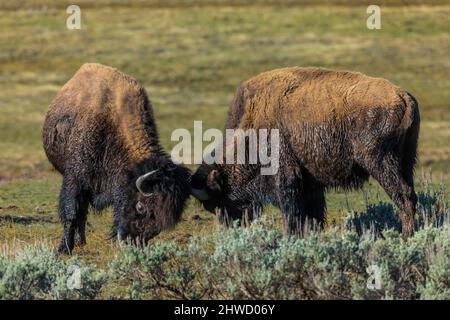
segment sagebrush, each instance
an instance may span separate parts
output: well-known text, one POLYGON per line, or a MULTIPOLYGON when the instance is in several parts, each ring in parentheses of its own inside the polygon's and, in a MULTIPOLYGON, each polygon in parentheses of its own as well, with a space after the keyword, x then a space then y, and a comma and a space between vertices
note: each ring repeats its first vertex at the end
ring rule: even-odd
POLYGON ((105 270, 84 263, 76 257, 62 259, 44 246, 22 250, 13 255, 0 255, 0 299, 85 299, 102 298, 125 299, 152 299, 157 298, 180 299, 450 299, 450 229, 447 194, 443 188, 434 189, 430 187, 420 194, 416 221, 416 234, 405 241, 400 234, 400 225, 394 208, 389 203, 368 204, 366 210, 358 213, 350 212, 339 225, 331 226, 324 231, 310 230, 302 237, 286 237, 276 220, 268 216, 258 219, 250 227, 244 228, 237 225, 227 228, 219 225, 206 236, 192 237, 187 244, 171 242, 155 242, 143 248, 129 245, 119 245, 117 255, 105 270), (67 286, 74 265, 81 271, 81 287, 73 289, 67 286), (376 270, 378 287, 373 285, 373 270, 376 270))
POLYGON ((419 196, 418 213, 415 221, 417 230, 414 236, 404 241, 400 234, 401 225, 391 203, 369 204, 365 212, 357 213, 351 212, 341 225, 330 228, 324 232, 312 230, 302 238, 284 236, 281 230, 270 218, 260 219, 248 228, 234 227, 226 229, 220 227, 206 237, 192 239, 188 245, 178 245, 174 243, 159 243, 142 249, 126 246, 111 264, 111 274, 113 278, 128 284, 127 297, 135 298, 284 299, 450 299, 450 271, 447 267, 450 263, 450 231, 448 219, 446 192, 441 188, 437 190, 426 188, 419 196), (378 271, 381 289, 368 287, 370 269, 375 267, 378 271))

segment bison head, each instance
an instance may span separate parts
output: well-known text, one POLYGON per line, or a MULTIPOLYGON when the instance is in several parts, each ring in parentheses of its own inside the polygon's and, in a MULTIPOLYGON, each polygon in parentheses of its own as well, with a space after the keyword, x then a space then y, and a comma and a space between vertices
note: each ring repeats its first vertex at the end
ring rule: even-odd
POLYGON ((170 163, 171 164, 151 170, 133 179, 131 186, 131 197, 125 201, 126 205, 118 222, 117 235, 120 240, 128 240, 134 243, 144 244, 164 230, 174 227, 179 220, 181 216, 185 202, 190 194, 189 180, 190 174, 187 169, 170 163))
POLYGON ((229 177, 219 166, 202 164, 191 178, 191 191, 192 195, 202 202, 203 207, 208 211, 214 213, 218 213, 234 220, 242 218, 244 211, 247 210, 248 204, 245 200, 245 194, 242 188, 233 189, 233 184, 228 183, 229 177))

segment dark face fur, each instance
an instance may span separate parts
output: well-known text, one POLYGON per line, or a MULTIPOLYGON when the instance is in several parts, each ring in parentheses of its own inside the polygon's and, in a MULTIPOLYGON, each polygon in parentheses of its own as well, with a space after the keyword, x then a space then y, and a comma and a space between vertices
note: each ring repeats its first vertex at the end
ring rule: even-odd
POLYGON ((200 200, 207 211, 214 213, 218 210, 220 215, 224 214, 233 219, 241 218, 245 207, 243 201, 235 196, 240 193, 235 192, 231 192, 230 188, 227 182, 227 176, 218 166, 202 164, 198 169, 196 173, 192 176, 191 183, 192 192, 195 197, 200 200))
POLYGON ((117 232, 119 239, 123 240, 127 239, 136 244, 145 244, 151 239, 156 236, 162 231, 174 227, 181 215, 186 199, 190 196, 189 177, 189 172, 186 168, 173 166, 151 170, 148 176, 142 175, 140 182, 135 181, 131 184, 130 189, 133 194, 132 199, 124 209, 117 232))

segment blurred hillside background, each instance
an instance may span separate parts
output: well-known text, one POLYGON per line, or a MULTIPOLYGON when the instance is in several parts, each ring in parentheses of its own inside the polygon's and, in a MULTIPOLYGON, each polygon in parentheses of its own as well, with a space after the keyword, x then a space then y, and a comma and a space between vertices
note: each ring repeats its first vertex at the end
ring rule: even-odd
MULTIPOLYGON (((62 85, 86 62, 96 62, 113 66, 134 77, 146 87, 153 105, 162 144, 168 152, 173 144, 170 140, 171 132, 177 128, 193 129, 193 120, 203 120, 205 129, 209 127, 223 128, 228 106, 239 83, 263 71, 288 66, 318 66, 335 69, 348 69, 387 79, 411 92, 419 101, 422 119, 420 136, 418 176, 432 169, 434 181, 450 184, 450 1, 399 0, 387 1, 327 0, 236 1, 214 0, 123 1, 119 0, 81 1, 31 0, 6 1, 0 0, 0 243, 6 243, 13 239, 26 242, 47 239, 52 242, 57 241, 61 232, 57 216, 57 198, 61 179, 52 169, 42 149, 41 130, 47 107, 62 85), (368 4, 380 4, 382 30, 369 30, 366 26, 368 4), (78 4, 81 9, 81 30, 67 30, 66 24, 68 4, 78 4)), ((372 182, 363 193, 344 194, 338 190, 328 195, 330 217, 338 219, 340 210, 346 206, 357 209, 364 205, 364 197, 386 198, 378 185, 372 182)), ((209 227, 215 218, 202 211, 193 200, 187 210, 183 223, 172 232, 161 235, 182 240, 209 227), (200 215, 194 222, 189 218, 200 215)), ((88 247, 83 253, 88 259, 101 260, 99 253, 114 251, 104 244, 110 224, 110 215, 90 217, 88 247)))

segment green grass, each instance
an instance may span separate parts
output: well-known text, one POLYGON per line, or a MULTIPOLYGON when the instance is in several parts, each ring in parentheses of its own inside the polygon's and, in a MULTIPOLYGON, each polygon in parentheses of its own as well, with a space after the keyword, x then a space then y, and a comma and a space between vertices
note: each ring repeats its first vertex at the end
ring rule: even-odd
MULTIPOLYGON (((317 6, 302 6, 306 1, 282 1, 290 6, 274 5, 274 1, 241 2, 228 5, 226 1, 172 1, 163 4, 159 1, 133 1, 131 6, 121 1, 79 2, 82 9, 82 30, 70 31, 65 28, 65 6, 58 1, 18 1, 19 5, 0 5, 0 125, 0 243, 24 243, 47 241, 56 244, 61 233, 57 215, 57 199, 61 179, 51 168, 41 147, 41 129, 47 107, 60 88, 84 62, 98 62, 113 66, 133 76, 145 85, 153 104, 162 144, 168 150, 175 144, 170 141, 170 134, 177 127, 192 129, 194 120, 203 120, 205 128, 212 127, 223 128, 228 106, 239 83, 260 72, 286 66, 321 66, 336 69, 348 69, 386 78, 410 91, 419 100, 422 118, 419 150, 420 162, 418 171, 432 169, 435 181, 449 185, 450 151, 450 5, 428 6, 399 6, 401 0, 382 7, 382 30, 370 31, 365 28, 365 6, 354 6, 355 1, 335 1, 339 6, 326 5, 331 1, 323 1, 317 6), (44 11, 40 5, 51 2, 44 11)), ((90 214, 86 247, 75 251, 82 259, 105 266, 116 251, 115 245, 107 238, 112 219, 110 211, 100 215, 90 214)), ((207 233, 216 222, 215 217, 203 211, 195 201, 191 200, 179 225, 174 230, 162 233, 155 241, 174 240, 183 244, 194 234, 207 233)), ((339 220, 340 214, 348 209, 361 210, 365 205, 365 195, 373 202, 386 197, 379 185, 373 182, 362 192, 344 193, 338 190, 328 194, 329 221, 339 220)), ((267 212, 279 218, 278 210, 268 207, 267 212)), ((433 4, 445 4, 444 0, 433 4)))

